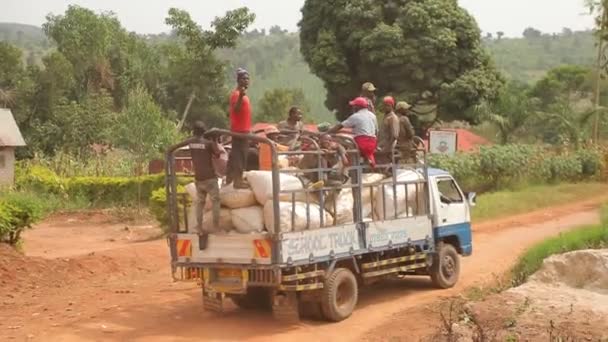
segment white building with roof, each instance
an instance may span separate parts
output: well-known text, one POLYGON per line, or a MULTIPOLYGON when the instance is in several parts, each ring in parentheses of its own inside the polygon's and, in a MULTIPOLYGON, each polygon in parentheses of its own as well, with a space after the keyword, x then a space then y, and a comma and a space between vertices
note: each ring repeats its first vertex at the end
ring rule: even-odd
POLYGON ((10 110, 8 109, 0 108, 0 185, 14 185, 15 163, 15 148, 21 146, 25 146, 26 144, 10 110))

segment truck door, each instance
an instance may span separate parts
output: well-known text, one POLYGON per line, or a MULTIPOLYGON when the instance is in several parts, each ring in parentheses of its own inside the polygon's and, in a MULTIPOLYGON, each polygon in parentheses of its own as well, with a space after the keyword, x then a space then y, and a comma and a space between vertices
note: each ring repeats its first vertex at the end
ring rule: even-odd
POLYGON ((436 227, 447 226, 464 223, 469 221, 469 209, 467 204, 461 191, 454 180, 450 177, 438 177, 436 180, 436 187, 435 206, 437 217, 436 227))
POLYGON ((456 244, 459 252, 464 255, 470 255, 472 251, 472 241, 470 219, 470 208, 462 192, 451 176, 443 176, 435 178, 433 199, 435 212, 434 235, 435 239, 455 239, 454 244, 456 244))

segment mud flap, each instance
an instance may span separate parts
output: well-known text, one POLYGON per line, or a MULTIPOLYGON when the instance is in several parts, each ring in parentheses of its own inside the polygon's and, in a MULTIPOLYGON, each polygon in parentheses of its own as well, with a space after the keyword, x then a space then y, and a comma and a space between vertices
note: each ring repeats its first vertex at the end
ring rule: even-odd
POLYGON ((203 288, 203 307, 205 311, 209 311, 218 313, 222 313, 224 312, 226 297, 224 293, 218 293, 210 291, 206 292, 203 288))
POLYGON ((277 320, 281 322, 291 324, 295 324, 300 321, 299 310, 299 301, 296 292, 285 292, 287 293, 276 294, 273 299, 273 303, 272 307, 273 317, 277 320))
POLYGON ((197 267, 173 266, 172 265, 173 270, 172 277, 174 282, 184 281, 185 282, 196 282, 200 287, 202 283, 202 269, 197 267))

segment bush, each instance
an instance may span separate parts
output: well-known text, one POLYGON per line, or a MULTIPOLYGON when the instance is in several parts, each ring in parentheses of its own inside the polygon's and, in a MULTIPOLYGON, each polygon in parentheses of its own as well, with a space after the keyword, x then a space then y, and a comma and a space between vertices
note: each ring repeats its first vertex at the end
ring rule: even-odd
POLYGON ((480 149, 479 153, 458 153, 454 156, 434 155, 429 156, 429 165, 435 167, 449 171, 453 175, 463 188, 469 191, 483 192, 500 190, 522 184, 544 184, 552 182, 589 180, 596 179, 602 174, 604 167, 602 151, 594 149, 585 149, 559 154, 555 154, 538 146, 528 145, 501 145, 484 147, 480 149))
POLYGON ((45 201, 33 194, 27 193, 9 192, 1 195, 0 200, 0 241, 14 245, 19 242, 22 231, 29 228, 51 210, 45 201))
POLYGON ((549 180, 553 182, 566 181, 575 181, 583 178, 583 169, 581 161, 573 155, 558 155, 549 157, 547 160, 549 166, 551 175, 549 180))
MULTIPOLYGON (((169 219, 167 213, 167 199, 165 186, 152 192, 149 201, 149 207, 150 211, 155 217, 164 231, 168 231, 169 227, 169 219)), ((184 222, 184 204, 181 200, 178 204, 178 214, 180 222, 184 222)), ((177 194, 185 194, 186 192, 184 185, 177 185, 177 194)), ((189 196, 185 196, 186 200, 186 207, 188 207, 192 204, 189 196)))
POLYGON ((140 199, 148 199, 154 189, 164 186, 164 174, 150 175, 138 177, 79 177, 61 178, 47 168, 37 165, 32 165, 18 168, 16 180, 17 189, 34 192, 43 196, 47 194, 58 195, 68 201, 80 200, 85 202, 89 206, 97 207, 120 206, 132 206, 140 202, 140 199))

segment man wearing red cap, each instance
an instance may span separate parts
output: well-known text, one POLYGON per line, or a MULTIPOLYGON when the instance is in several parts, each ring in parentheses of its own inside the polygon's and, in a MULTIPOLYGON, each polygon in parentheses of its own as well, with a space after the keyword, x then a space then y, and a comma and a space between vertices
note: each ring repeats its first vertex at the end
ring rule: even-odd
POLYGON ((391 160, 391 152, 393 144, 399 138, 400 128, 399 119, 394 111, 395 103, 394 97, 386 96, 383 100, 383 110, 385 115, 382 123, 382 127, 380 133, 380 138, 379 145, 382 155, 390 160, 391 160))
POLYGON ((362 97, 358 97, 348 103, 353 107, 353 114, 344 121, 331 128, 327 133, 336 133, 345 127, 347 128, 351 128, 355 141, 362 156, 367 159, 371 166, 375 169, 376 163, 374 154, 377 147, 377 140, 378 126, 375 114, 368 110, 368 102, 366 98, 362 97))

